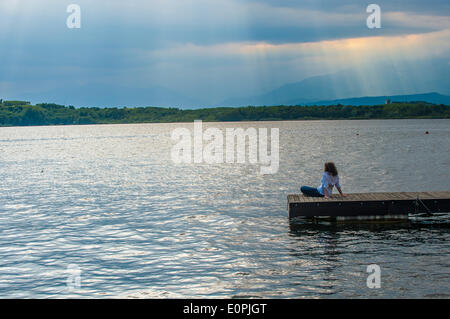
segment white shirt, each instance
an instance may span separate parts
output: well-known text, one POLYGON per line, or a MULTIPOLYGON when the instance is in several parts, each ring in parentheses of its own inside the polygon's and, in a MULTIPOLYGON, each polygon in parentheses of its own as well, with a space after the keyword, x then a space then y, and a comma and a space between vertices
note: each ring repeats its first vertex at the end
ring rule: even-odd
POLYGON ((327 172, 324 172, 322 177, 321 184, 321 185, 317 188, 320 193, 320 194, 325 195, 324 190, 327 189, 328 191, 328 195, 331 196, 332 194, 332 190, 334 186, 339 187, 340 187, 339 180, 339 175, 333 176, 327 172))

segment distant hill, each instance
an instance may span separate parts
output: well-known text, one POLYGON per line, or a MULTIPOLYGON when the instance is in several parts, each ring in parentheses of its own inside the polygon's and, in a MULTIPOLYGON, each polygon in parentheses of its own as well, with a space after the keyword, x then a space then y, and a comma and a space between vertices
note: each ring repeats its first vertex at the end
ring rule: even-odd
MULTIPOLYGON (((370 72, 363 72, 363 70, 350 69, 331 74, 310 77, 298 82, 286 84, 261 95, 241 98, 230 98, 216 106, 264 105, 268 106, 279 105, 301 105, 316 104, 320 101, 327 102, 338 100, 351 100, 355 97, 373 96, 381 98, 383 103, 385 97, 380 95, 394 96, 398 100, 403 96, 409 96, 410 92, 438 92, 442 94, 450 94, 450 66, 439 64, 418 75, 409 75, 408 70, 396 69, 388 69, 378 70, 377 74, 371 76, 370 72), (383 81, 378 80, 377 75, 383 74, 383 81)), ((438 97, 439 93, 427 93, 425 94, 416 94, 418 97, 412 97, 413 100, 422 100, 435 103, 448 103, 446 98, 438 97)), ((379 100, 375 99, 365 102, 353 101, 359 104, 379 104, 379 100)))
POLYGON ((450 65, 446 63, 436 63, 425 70, 421 67, 419 72, 413 68, 407 70, 400 68, 385 68, 374 71, 359 69, 347 69, 336 73, 310 77, 298 82, 288 83, 266 93, 254 96, 228 99, 220 103, 208 101, 207 94, 190 96, 173 89, 157 86, 145 87, 134 87, 95 83, 61 87, 57 89, 52 88, 47 91, 24 92, 20 95, 6 96, 0 91, 0 97, 5 100, 24 99, 33 103, 49 102, 78 107, 143 107, 147 106, 168 107, 175 107, 185 109, 196 109, 204 107, 235 107, 251 105, 255 106, 298 105, 328 105, 332 104, 365 105, 383 104, 388 97, 393 101, 423 101, 432 103, 449 105, 450 87, 450 65), (423 93, 425 92, 440 92, 438 93, 423 93))
POLYGON ((444 95, 434 92, 432 93, 417 94, 405 95, 381 96, 367 97, 362 97, 343 99, 329 100, 325 100, 306 103, 299 105, 339 105, 337 104, 346 105, 358 106, 365 105, 378 105, 383 104, 389 99, 391 103, 398 102, 426 102, 435 104, 439 104, 450 105, 450 96, 444 95))

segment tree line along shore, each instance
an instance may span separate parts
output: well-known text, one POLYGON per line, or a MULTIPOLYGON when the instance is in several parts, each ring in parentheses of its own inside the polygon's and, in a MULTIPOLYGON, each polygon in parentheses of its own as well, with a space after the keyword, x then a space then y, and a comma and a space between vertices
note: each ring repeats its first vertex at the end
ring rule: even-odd
POLYGON ((272 121, 295 120, 320 120, 361 119, 427 119, 450 118, 450 105, 439 105, 423 102, 394 103, 381 105, 359 106, 340 105, 324 106, 257 106, 235 107, 224 107, 193 109, 165 108, 161 107, 105 108, 92 107, 86 108, 78 108, 50 103, 44 103, 33 105, 24 101, 6 101, 0 100, 0 126, 22 126, 57 125, 102 124, 153 123, 188 122, 196 120, 202 120, 208 122, 241 121, 272 121))

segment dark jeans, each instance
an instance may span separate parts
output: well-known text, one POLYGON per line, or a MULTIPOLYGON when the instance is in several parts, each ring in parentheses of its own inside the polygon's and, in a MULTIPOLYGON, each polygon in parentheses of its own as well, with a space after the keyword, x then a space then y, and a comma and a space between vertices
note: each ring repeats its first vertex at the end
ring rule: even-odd
POLYGON ((324 195, 320 194, 320 192, 315 188, 307 186, 302 186, 301 189, 301 191, 304 195, 312 197, 324 197, 324 195))

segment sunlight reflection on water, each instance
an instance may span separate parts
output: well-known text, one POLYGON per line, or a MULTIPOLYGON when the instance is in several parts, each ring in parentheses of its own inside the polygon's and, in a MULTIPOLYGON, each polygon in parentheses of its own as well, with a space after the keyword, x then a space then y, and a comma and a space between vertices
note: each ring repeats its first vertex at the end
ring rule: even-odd
POLYGON ((192 127, 192 123, 182 124, 103 125, 83 126, 0 128, 0 297, 120 297, 143 298, 218 297, 292 298, 313 297, 449 297, 450 280, 448 274, 450 248, 447 243, 449 226, 448 217, 429 221, 413 220, 403 224, 385 225, 314 225, 288 222, 286 208, 286 194, 297 192, 302 184, 318 185, 324 160, 333 160, 337 163, 344 192, 450 190, 450 125, 448 120, 391 120, 387 121, 339 121, 228 123, 204 123, 204 127, 280 127, 280 169, 276 175, 259 175, 259 166, 223 164, 174 165, 170 159, 170 132, 177 127, 192 127), (368 289, 366 285, 366 266, 377 262, 382 268, 382 289, 368 289), (72 291, 67 288, 67 266, 75 263, 81 270, 81 287, 72 291))

